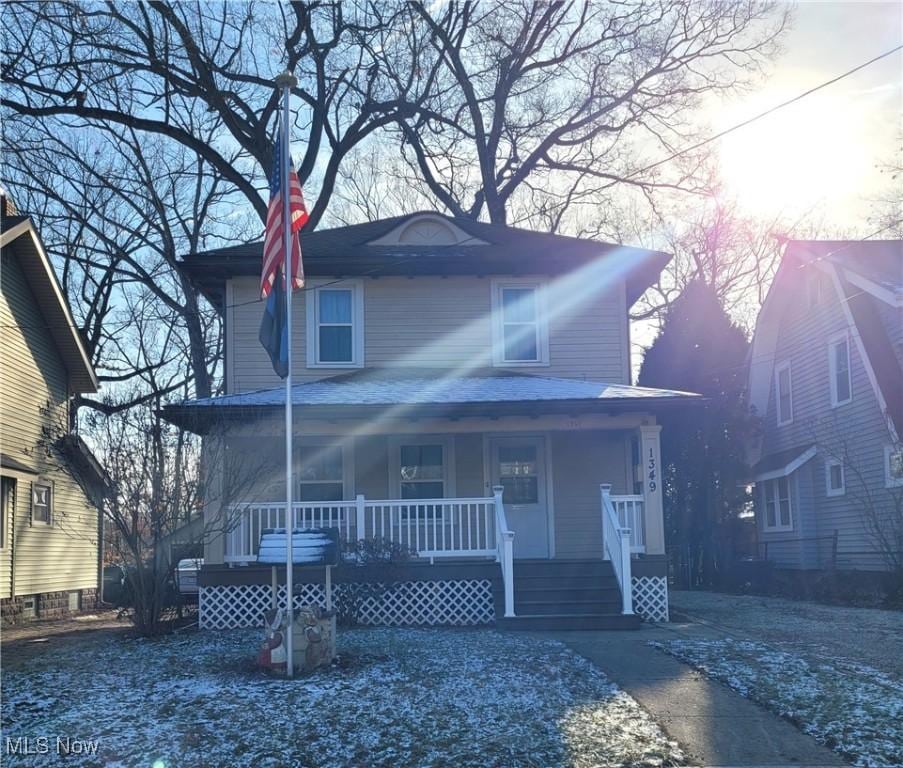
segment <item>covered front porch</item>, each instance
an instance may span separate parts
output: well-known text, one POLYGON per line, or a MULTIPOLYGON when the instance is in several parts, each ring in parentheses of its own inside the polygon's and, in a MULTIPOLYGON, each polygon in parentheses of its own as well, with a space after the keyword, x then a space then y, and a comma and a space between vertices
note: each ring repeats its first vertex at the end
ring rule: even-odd
MULTIPOLYGON (((467 581, 468 563, 497 568, 502 594, 496 619, 522 616, 527 604, 551 603, 555 592, 563 602, 584 591, 594 604, 575 607, 579 612, 595 610, 605 601, 605 611, 633 614, 637 563, 644 562, 642 578, 655 577, 664 593, 664 544, 661 502, 659 432, 655 405, 677 396, 628 387, 604 385, 612 400, 561 401, 560 393, 600 387, 586 382, 511 377, 514 386, 550 389, 549 402, 535 396, 495 403, 425 403, 400 407, 368 403, 344 406, 297 403, 293 451, 295 462, 291 523, 294 528, 334 528, 349 550, 361 542, 383 542, 402 552, 424 580, 438 565, 467 581)), ((210 462, 205 528, 216 533, 205 542, 205 567, 210 588, 230 570, 254 567, 261 531, 285 526, 284 429, 278 405, 249 405, 247 396, 235 396, 236 409, 221 409, 215 423, 210 410, 194 408, 208 418, 205 429, 208 454, 222 459, 210 462)), ((321 389, 346 389, 342 382, 323 381, 296 387, 312 398, 321 389)), ((477 384, 491 393, 499 388, 497 377, 490 385, 477 384)), ((368 391, 354 391, 353 397, 365 401, 368 391)), ((464 381, 454 395, 466 390, 471 381, 464 381)))

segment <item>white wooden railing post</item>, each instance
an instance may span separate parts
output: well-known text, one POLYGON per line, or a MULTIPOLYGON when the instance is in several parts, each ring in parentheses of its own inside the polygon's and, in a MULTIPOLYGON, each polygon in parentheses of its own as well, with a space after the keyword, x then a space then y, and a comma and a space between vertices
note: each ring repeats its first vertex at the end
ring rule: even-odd
POLYGON ((612 561, 613 568, 622 594, 622 614, 628 615, 633 614, 632 603, 632 589, 630 528, 621 525, 610 496, 611 484, 601 484, 600 488, 603 535, 603 556, 612 561))
POLYGON ((600 506, 602 511, 603 527, 603 559, 610 560, 609 549, 609 543, 607 540, 607 535, 606 526, 604 526, 606 502, 606 497, 610 497, 611 488, 612 488, 611 484, 600 484, 600 506))
POLYGON ((515 617, 514 604, 513 554, 514 533, 508 529, 503 502, 504 486, 493 486, 493 493, 495 505, 498 557, 501 566, 504 590, 504 617, 515 617))
POLYGON ((356 503, 355 507, 356 513, 356 537, 358 541, 363 541, 365 538, 365 498, 363 494, 357 494, 355 499, 356 503))

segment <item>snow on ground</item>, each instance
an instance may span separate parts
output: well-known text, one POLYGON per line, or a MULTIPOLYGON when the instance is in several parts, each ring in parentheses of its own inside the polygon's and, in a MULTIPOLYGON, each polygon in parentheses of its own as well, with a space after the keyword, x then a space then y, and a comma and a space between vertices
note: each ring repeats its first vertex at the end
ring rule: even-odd
MULTIPOLYGON (((65 761, 66 765, 198 767, 209 766, 368 766, 545 767, 652 766, 681 764, 683 755, 631 698, 608 681, 598 669, 557 642, 488 631, 370 629, 339 632, 339 665, 290 681, 264 676, 252 664, 262 634, 258 631, 198 632, 148 641, 99 636, 63 647, 48 647, 4 672, 2 712, 3 739, 60 735, 101 740, 97 758, 65 761)), ((46 754, 27 757, 6 755, 4 765, 49 765, 46 754)))
POLYGON ((903 612, 827 605, 805 601, 755 596, 743 596, 701 591, 671 591, 668 596, 673 609, 713 623, 719 627, 734 631, 742 637, 772 643, 780 643, 782 648, 806 656, 810 651, 857 660, 886 673, 897 680, 903 680, 903 612))
POLYGON ((725 639, 721 640, 676 640, 654 645, 726 684, 741 694, 761 703, 797 724, 801 729, 859 766, 903 766, 903 684, 872 668, 842 659, 823 657, 816 663, 810 663, 798 655, 777 650, 762 643, 725 639))

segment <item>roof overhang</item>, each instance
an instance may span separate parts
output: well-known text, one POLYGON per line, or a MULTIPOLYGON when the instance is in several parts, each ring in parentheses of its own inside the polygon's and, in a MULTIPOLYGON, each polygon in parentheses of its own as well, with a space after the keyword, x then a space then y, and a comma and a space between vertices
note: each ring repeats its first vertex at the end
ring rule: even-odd
POLYGON ((788 476, 815 457, 818 449, 814 444, 810 447, 791 449, 764 458, 753 468, 754 480, 759 482, 788 476))
POLYGON ((47 328, 57 347, 67 370, 71 390, 80 393, 93 393, 98 391, 99 385, 85 345, 77 329, 66 299, 38 234, 29 218, 25 218, 0 232, 0 249, 11 249, 19 258, 19 262, 46 322, 47 328))
POLYGON ((4 453, 0 453, 0 468, 28 474, 37 475, 37 471, 15 458, 4 453))
MULTIPOLYGON (((672 256, 663 252, 452 218, 439 213, 421 213, 357 225, 300 233, 305 275, 314 277, 521 276, 557 276, 571 273, 589 264, 603 262, 617 266, 618 279, 625 282, 628 306, 632 305, 658 277, 672 256), (455 244, 440 240, 435 244, 402 242, 407 227, 421 219, 446 224, 450 231, 468 235, 455 244)), ((262 243, 257 242, 185 256, 180 266, 207 299, 221 312, 225 303, 225 284, 231 277, 260 276, 262 243)))

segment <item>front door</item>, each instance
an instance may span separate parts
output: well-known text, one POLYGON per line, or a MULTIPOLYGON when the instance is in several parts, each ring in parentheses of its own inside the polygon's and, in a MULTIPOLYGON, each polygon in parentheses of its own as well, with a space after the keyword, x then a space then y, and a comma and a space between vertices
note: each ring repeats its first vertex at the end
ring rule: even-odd
POLYGON ((518 558, 549 558, 548 514, 546 500, 545 445, 543 437, 505 437, 490 439, 491 484, 504 487, 503 501, 509 527, 514 533, 514 556, 518 558))

